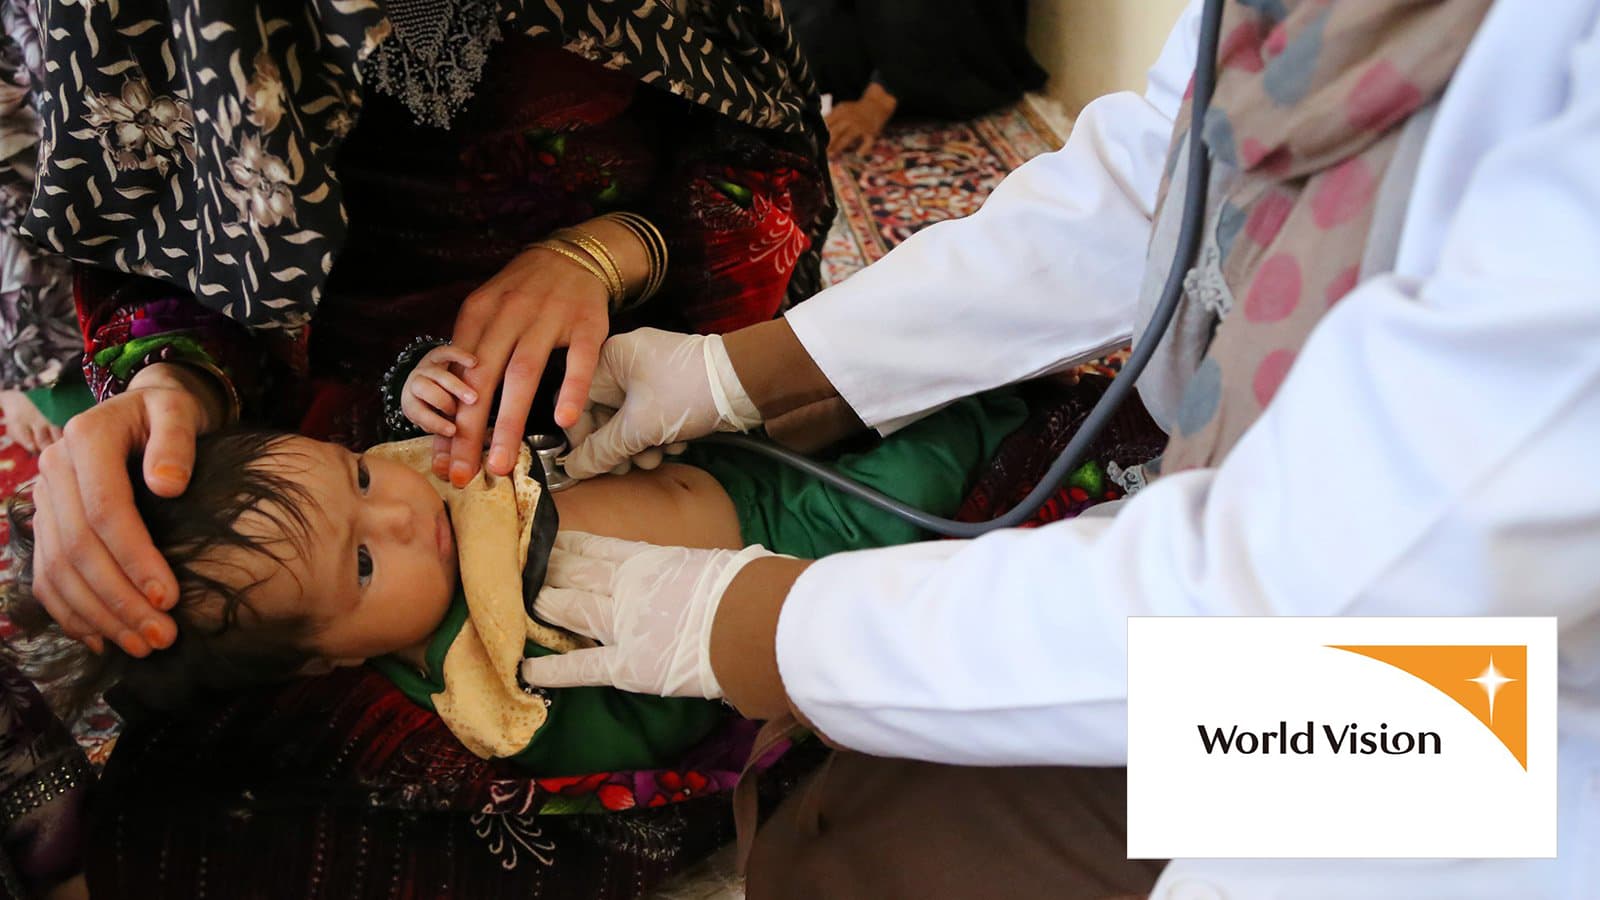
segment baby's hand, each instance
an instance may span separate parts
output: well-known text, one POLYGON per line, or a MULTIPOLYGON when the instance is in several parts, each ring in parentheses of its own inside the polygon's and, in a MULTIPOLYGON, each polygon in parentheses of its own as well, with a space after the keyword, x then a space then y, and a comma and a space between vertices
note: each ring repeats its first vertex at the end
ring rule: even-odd
POLYGON ((434 348, 419 361, 408 376, 403 388, 401 399, 401 410, 411 422, 431 434, 447 437, 453 436, 457 430, 453 420, 459 404, 471 404, 477 401, 477 393, 448 368, 453 363, 467 369, 477 365, 474 356, 447 343, 434 348))

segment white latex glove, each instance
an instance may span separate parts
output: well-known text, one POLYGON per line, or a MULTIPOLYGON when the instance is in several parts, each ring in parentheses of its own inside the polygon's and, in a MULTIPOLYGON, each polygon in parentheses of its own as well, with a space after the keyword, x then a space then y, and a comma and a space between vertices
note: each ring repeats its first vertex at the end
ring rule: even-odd
POLYGON ((647 328, 612 337, 604 343, 590 392, 590 415, 567 433, 572 450, 563 464, 568 475, 581 479, 618 469, 632 460, 649 469, 660 462, 660 454, 646 452, 721 431, 748 431, 761 424, 761 417, 735 373, 719 335, 688 335, 647 328))
POLYGON ((544 586, 535 602, 535 612, 547 622, 596 639, 604 646, 523 660, 520 671, 525 682, 538 687, 611 686, 638 693, 716 699, 724 695, 710 664, 710 639, 716 612, 726 588, 745 565, 756 559, 776 555, 756 545, 737 551, 664 547, 562 530, 555 539, 544 586))
MULTIPOLYGON (((617 410, 612 407, 592 404, 582 411, 574 425, 564 430, 569 447, 577 447, 599 428, 603 426, 616 415, 617 410)), ((683 454, 689 443, 683 440, 660 447, 652 447, 638 453, 609 470, 610 474, 617 475, 624 474, 636 466, 641 469, 650 470, 659 466, 666 456, 683 454)))

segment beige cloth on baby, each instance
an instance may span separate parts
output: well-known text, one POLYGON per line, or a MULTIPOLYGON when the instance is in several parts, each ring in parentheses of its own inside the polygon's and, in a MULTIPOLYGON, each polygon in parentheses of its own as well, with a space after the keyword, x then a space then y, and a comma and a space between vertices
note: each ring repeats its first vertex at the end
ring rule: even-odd
POLYGON ((462 489, 432 475, 432 436, 375 446, 367 454, 396 461, 424 475, 446 503, 451 519, 469 617, 447 651, 443 666, 444 691, 431 696, 436 710, 454 735, 471 751, 482 758, 509 757, 522 751, 548 718, 544 698, 523 691, 517 675, 526 639, 559 653, 594 645, 589 641, 531 619, 524 608, 522 580, 537 507, 544 489, 532 475, 533 457, 524 445, 510 477, 496 477, 482 470, 462 489))

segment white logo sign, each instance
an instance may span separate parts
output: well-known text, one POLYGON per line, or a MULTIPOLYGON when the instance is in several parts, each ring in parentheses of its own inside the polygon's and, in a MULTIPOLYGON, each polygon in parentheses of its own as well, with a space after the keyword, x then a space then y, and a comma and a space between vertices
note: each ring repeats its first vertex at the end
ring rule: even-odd
POLYGON ((1215 857, 1555 857, 1556 848, 1556 621, 1552 618, 1239 618, 1134 618, 1129 620, 1128 845, 1130 858, 1215 857))

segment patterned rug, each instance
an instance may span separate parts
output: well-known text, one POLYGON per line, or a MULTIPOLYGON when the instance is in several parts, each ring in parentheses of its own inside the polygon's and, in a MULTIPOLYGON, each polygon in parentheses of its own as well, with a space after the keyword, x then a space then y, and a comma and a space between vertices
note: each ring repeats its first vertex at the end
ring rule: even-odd
POLYGON ((973 214, 1006 174, 1035 156, 1060 148, 1062 140, 1026 101, 1006 109, 966 122, 914 121, 893 124, 868 152, 832 161, 831 169, 840 211, 824 250, 823 272, 826 283, 834 285, 874 261, 924 226, 973 214))

